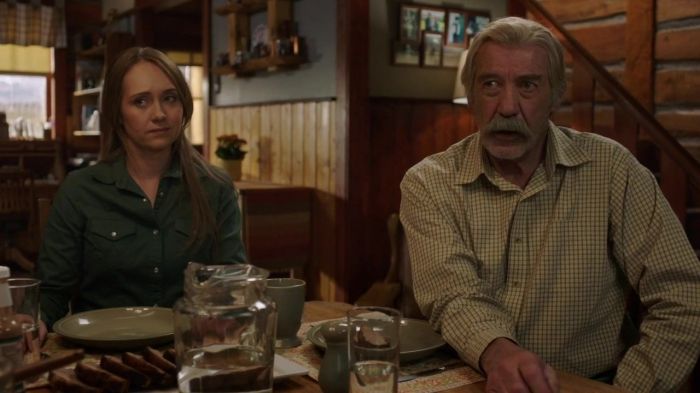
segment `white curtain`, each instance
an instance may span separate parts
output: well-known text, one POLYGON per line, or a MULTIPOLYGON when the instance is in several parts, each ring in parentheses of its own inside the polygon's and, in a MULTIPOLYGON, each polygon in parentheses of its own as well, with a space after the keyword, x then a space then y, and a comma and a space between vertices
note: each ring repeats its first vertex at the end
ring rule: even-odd
POLYGON ((0 0, 0 44, 12 44, 25 46, 32 45, 60 48, 66 48, 65 4, 63 0, 55 0, 53 6, 43 5, 41 0, 32 0, 28 2, 22 2, 10 0, 0 0))

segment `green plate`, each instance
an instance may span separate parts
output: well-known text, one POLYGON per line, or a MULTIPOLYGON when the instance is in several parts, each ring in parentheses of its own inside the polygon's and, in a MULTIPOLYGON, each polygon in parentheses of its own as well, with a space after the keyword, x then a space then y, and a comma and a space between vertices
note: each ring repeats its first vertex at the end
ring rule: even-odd
MULTIPOLYGON (((401 322, 400 333, 400 361, 403 363, 409 363, 427 357, 443 346, 445 342, 440 335, 433 331, 427 321, 418 319, 403 318, 401 322)), ((323 324, 317 324, 310 328, 307 333, 307 339, 320 349, 325 350, 326 344, 323 336, 320 331, 323 324)))
POLYGON ((53 326, 53 330, 65 339, 82 346, 100 349, 121 351, 139 348, 147 346, 155 346, 171 342, 173 338, 173 315, 171 309, 154 307, 125 307, 94 310, 70 315, 59 320, 53 326))

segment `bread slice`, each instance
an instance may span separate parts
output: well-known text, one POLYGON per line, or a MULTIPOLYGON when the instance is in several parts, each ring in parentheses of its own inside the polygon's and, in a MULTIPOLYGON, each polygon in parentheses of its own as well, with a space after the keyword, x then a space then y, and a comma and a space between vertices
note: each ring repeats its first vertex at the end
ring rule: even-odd
POLYGON ((177 364, 176 357, 176 352, 174 348, 168 348, 170 349, 166 349, 163 353, 163 357, 169 361, 174 364, 177 364))
POLYGON ((129 381, 130 387, 135 390, 140 389, 144 389, 150 387, 152 384, 151 378, 145 374, 125 364, 117 357, 108 355, 102 355, 100 363, 100 367, 129 381))
POLYGON ((49 377, 49 382, 54 392, 75 393, 101 393, 101 389, 90 386, 80 381, 73 370, 67 369, 58 369, 50 372, 49 377))
POLYGON ((126 365, 130 366, 149 377, 153 381, 154 385, 165 386, 169 386, 173 385, 175 381, 174 376, 168 374, 156 366, 146 361, 142 356, 129 352, 122 353, 122 360, 126 365))
POLYGON ((109 372, 97 366, 80 362, 75 367, 75 373, 80 380, 85 383, 92 386, 101 388, 105 393, 127 393, 129 390, 129 381, 126 379, 109 372))
POLYGON ((172 362, 168 360, 158 351, 148 346, 143 352, 143 356, 146 361, 159 368, 168 374, 173 376, 177 376, 177 369, 176 365, 172 362))

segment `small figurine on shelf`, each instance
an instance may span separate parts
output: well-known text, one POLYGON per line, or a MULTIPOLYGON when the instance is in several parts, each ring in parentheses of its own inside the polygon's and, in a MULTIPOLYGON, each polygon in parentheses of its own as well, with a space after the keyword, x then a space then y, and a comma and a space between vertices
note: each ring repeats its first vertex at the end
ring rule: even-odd
POLYGON ((238 137, 237 134, 226 134, 217 137, 218 145, 215 154, 222 160, 224 169, 228 172, 232 179, 236 181, 241 179, 242 173, 242 161, 247 151, 242 150, 242 146, 246 144, 246 140, 238 137))

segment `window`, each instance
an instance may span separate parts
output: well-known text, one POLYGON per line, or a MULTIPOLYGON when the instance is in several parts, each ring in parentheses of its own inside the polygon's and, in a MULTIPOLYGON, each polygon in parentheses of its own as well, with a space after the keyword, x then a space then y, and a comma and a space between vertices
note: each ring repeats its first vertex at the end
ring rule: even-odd
POLYGON ((170 51, 166 53, 172 60, 178 64, 180 70, 189 84, 193 99, 193 115, 189 127, 185 131, 188 138, 193 145, 203 145, 204 141, 204 117, 202 90, 203 79, 202 56, 198 53, 170 51))
POLYGON ((51 75, 51 49, 47 48, 34 46, 26 47, 11 45, 0 45, 0 112, 5 112, 7 121, 9 125, 9 134, 11 138, 44 138, 44 128, 50 128, 50 124, 47 122, 50 111, 49 104, 49 86, 51 75))

